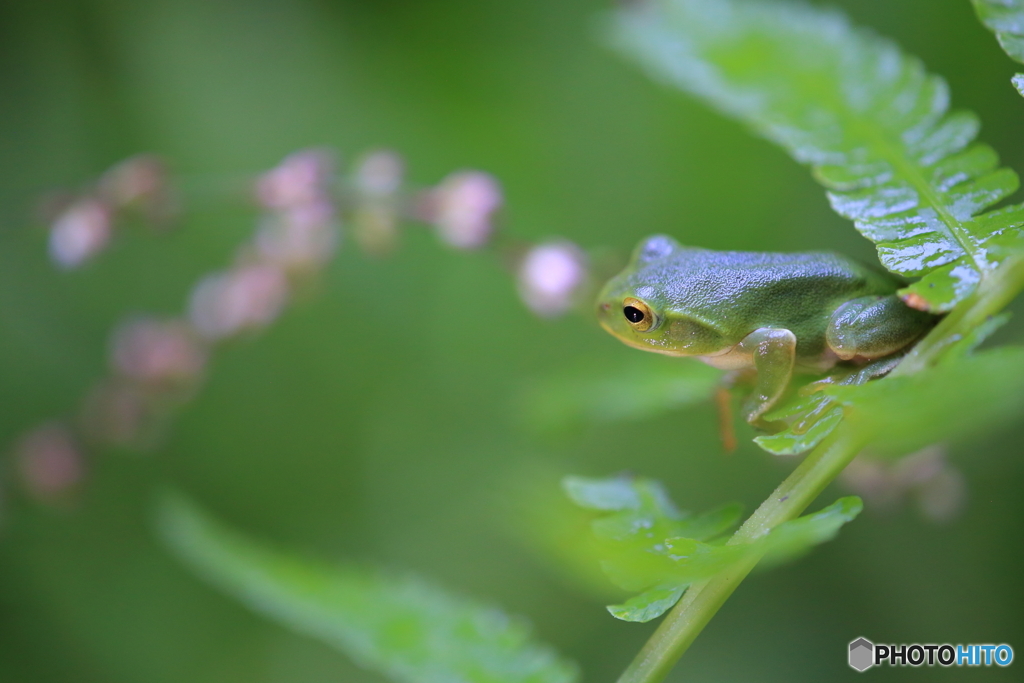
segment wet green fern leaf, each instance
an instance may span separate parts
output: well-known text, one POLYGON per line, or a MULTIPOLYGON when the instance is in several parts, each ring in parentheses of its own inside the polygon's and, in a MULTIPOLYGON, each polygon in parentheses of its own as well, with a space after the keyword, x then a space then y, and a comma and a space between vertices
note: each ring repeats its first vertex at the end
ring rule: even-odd
POLYGON ((999 44, 1009 56, 1020 63, 1024 63, 1024 0, 972 0, 979 18, 985 26, 995 33, 999 44))
MULTIPOLYGON (((982 23, 994 33, 1000 45, 1011 58, 1024 64, 1024 0, 973 0, 977 14, 982 23)), ((1024 97, 1024 73, 1018 73, 1011 80, 1012 84, 1019 93, 1024 97)))

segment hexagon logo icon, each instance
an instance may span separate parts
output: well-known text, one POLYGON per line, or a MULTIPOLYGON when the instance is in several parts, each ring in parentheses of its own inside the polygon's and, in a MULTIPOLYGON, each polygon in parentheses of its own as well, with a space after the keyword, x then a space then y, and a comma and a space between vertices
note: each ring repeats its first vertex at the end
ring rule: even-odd
POLYGON ((849 644, 849 666, 859 672, 862 672, 874 665, 873 656, 874 644, 861 636, 849 644))

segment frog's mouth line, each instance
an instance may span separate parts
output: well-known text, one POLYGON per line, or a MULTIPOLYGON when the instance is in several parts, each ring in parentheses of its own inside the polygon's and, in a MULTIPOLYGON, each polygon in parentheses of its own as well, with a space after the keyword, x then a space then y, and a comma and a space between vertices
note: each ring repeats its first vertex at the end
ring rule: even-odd
POLYGON ((606 320, 602 319, 598 323, 615 338, 628 346, 642 350, 675 357, 694 357, 694 354, 690 354, 673 349, 659 348, 655 344, 645 343, 639 340, 628 338, 619 334, 606 320))

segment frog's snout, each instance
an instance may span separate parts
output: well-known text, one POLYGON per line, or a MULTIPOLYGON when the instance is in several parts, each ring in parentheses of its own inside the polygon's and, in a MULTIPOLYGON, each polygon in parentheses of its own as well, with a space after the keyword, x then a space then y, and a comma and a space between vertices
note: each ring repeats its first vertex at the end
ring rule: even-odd
POLYGON ((607 301, 602 301, 597 303, 597 318, 600 325, 607 331, 614 334, 615 333, 610 324, 609 320, 612 309, 612 304, 607 301))

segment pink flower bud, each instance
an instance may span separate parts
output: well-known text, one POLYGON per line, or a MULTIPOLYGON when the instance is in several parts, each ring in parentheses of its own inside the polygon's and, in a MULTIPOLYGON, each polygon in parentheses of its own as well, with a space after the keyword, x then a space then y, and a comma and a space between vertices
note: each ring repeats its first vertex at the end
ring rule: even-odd
POLYGON ((387 150, 381 150, 370 153, 361 160, 357 166, 355 173, 355 185, 360 192, 371 197, 386 197, 395 194, 400 188, 403 180, 404 170, 404 161, 397 153, 387 150))
POLYGON ((167 171, 161 159, 151 155, 139 155, 124 160, 106 172, 100 181, 100 193, 116 206, 122 207, 139 202, 148 202, 162 197, 167 189, 167 171))
POLYGON ((525 304, 536 314, 546 317, 561 315, 573 305, 577 292, 586 279, 585 258, 579 248, 568 242, 551 242, 533 247, 521 261, 518 274, 518 283, 520 295, 525 304))
POLYGON ((158 227, 166 227, 178 211, 177 199, 169 181, 168 172, 162 161, 154 155, 138 155, 125 160, 108 170, 100 180, 98 190, 101 197, 119 211, 128 211, 137 214, 144 220, 158 227))
POLYGON ((289 272, 314 270, 330 260, 337 246, 339 234, 333 205, 326 201, 317 201, 273 213, 265 218, 255 238, 257 251, 263 259, 289 272))
POLYGON ((331 155, 323 150, 305 150, 288 155, 278 166, 261 176, 257 181, 256 190, 258 201, 265 207, 273 209, 283 209, 324 200, 330 196, 330 181, 334 166, 331 155))
POLYGON ((489 174, 477 171, 464 171, 449 175, 430 195, 430 218, 442 240, 455 247, 462 249, 471 249, 485 245, 493 230, 493 214, 503 205, 503 196, 498 182, 489 174))
POLYGON ((52 259, 58 266, 69 269, 77 267, 106 247, 111 237, 111 212, 108 206, 94 198, 85 198, 74 203, 65 212, 59 216, 52 226, 50 235, 49 250, 52 259))
POLYGON ((258 329, 266 326, 278 316, 286 302, 288 291, 287 279, 280 269, 270 264, 252 264, 238 267, 232 270, 205 278, 194 290, 190 304, 189 317, 192 324, 203 337, 212 340, 222 339, 250 329, 258 329))
POLYGON ((203 372, 207 358, 206 350, 196 337, 194 331, 184 321, 143 319, 125 323, 116 329, 112 338, 111 363, 115 371, 126 378, 149 385, 173 385, 198 381, 203 372))
POLYGON ((84 478, 85 468, 83 454, 67 427, 55 422, 45 424, 24 435, 15 447, 16 464, 22 481, 29 494, 38 500, 51 501, 71 491, 84 478))

